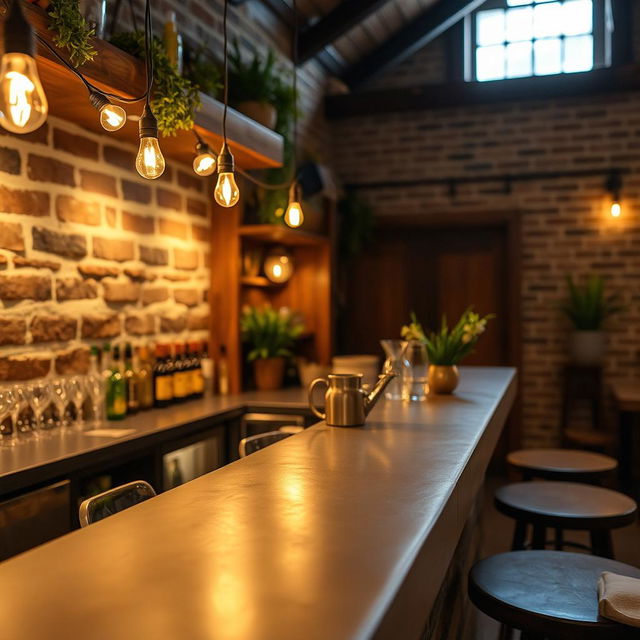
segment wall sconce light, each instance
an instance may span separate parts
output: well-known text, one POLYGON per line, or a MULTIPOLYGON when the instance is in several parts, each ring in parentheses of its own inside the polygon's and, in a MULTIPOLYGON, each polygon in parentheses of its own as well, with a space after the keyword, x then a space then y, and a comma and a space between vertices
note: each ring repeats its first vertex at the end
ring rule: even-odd
POLYGON ((266 276, 272 283, 283 284, 289 280, 293 273, 293 261, 292 257, 284 247, 275 247, 268 252, 265 258, 263 268, 266 276))
POLYGON ((611 197, 610 212, 611 217, 615 218, 619 218, 622 213, 621 201, 622 179, 619 171, 613 171, 608 178, 605 186, 611 197))

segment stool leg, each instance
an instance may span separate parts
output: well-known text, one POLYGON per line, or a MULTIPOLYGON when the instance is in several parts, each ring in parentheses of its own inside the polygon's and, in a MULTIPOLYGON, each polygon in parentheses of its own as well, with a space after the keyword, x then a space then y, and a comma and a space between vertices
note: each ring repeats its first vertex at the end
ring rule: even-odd
POLYGON ((590 533, 592 550, 592 554, 607 558, 613 559, 614 555, 611 531, 609 530, 592 530, 590 533))
POLYGON ((527 525, 525 521, 517 520, 515 526, 511 550, 514 551, 521 550, 525 550, 525 542, 527 525))
POLYGON ((546 527, 539 525, 533 525, 532 549, 537 550, 541 550, 545 548, 546 536, 546 527))
POLYGON ((563 535, 563 531, 561 528, 557 527, 555 529, 555 550, 562 550, 564 546, 563 535))

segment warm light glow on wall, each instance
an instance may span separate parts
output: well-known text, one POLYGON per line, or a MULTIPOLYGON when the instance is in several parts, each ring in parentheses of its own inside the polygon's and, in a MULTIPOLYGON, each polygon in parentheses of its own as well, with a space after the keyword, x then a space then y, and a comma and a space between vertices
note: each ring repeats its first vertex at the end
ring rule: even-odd
POLYGON ((612 201, 610 209, 610 213, 613 218, 618 218, 621 216, 622 212, 622 208, 620 202, 616 201, 612 201))
POLYGON ((289 253, 282 247, 276 247, 269 252, 265 258, 263 267, 266 277, 272 282, 280 284, 288 281, 293 273, 293 260, 289 253))

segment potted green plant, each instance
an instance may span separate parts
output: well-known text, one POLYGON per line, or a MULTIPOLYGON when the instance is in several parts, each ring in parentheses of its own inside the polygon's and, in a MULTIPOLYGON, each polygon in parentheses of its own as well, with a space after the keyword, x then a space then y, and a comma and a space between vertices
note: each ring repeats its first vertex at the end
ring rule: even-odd
POLYGON ((606 334, 604 327, 607 319, 623 310, 619 295, 615 293, 606 295, 604 279, 598 275, 591 275, 583 285, 576 284, 571 276, 567 276, 568 297, 561 306, 561 310, 567 317, 573 325, 573 330, 570 336, 570 357, 574 363, 582 365, 596 365, 601 364, 604 358, 606 347, 606 334))
POLYGON ((426 334, 413 313, 409 325, 402 328, 402 336, 405 340, 422 341, 425 345, 429 361, 428 374, 429 391, 436 394, 448 394, 453 392, 459 383, 459 371, 457 365, 472 352, 481 334, 485 331, 488 320, 495 316, 489 315, 482 317, 468 308, 453 327, 449 329, 445 315, 443 316, 440 330, 426 334))
POLYGON ((291 357, 293 344, 303 331, 303 326, 296 315, 285 308, 276 310, 269 306, 263 307, 245 307, 242 313, 240 324, 243 340, 251 347, 247 357, 249 362, 253 362, 256 386, 260 390, 274 390, 281 387, 283 378, 286 358, 291 357))
POLYGON ((278 86, 278 78, 275 66, 275 54, 270 50, 264 60, 256 52, 250 62, 245 62, 242 58, 238 42, 234 41, 233 49, 229 55, 230 66, 229 93, 231 103, 240 111, 257 122, 271 129, 275 128, 279 116, 275 105, 278 86))

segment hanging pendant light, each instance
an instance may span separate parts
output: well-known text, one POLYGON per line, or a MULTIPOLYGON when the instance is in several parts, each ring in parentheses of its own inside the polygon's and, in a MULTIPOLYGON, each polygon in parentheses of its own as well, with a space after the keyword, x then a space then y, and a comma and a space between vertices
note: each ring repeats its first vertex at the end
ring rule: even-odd
POLYGON ((106 131, 113 132, 122 128, 126 122, 127 117, 125 111, 122 107, 115 105, 103 94, 97 91, 91 91, 89 97, 89 101, 92 106, 100 112, 100 124, 106 131))
POLYGON ((289 199, 284 218, 286 224, 292 228, 298 228, 304 223, 304 216, 301 201, 301 189, 299 184, 295 178, 289 189, 289 199))
POLYGON ((193 162, 193 170, 197 175, 205 177, 213 174, 216 168, 216 157, 211 151, 207 143, 200 137, 198 133, 194 129, 194 133, 197 139, 196 148, 195 146, 196 155, 193 162))
POLYGON ((0 65, 0 126, 11 132, 21 134, 29 133, 37 129, 45 122, 48 112, 48 102, 40 81, 35 59, 35 41, 33 28, 26 19, 20 6, 21 0, 13 0, 9 14, 4 23, 4 51, 0 65))
POLYGON ((136 159, 136 169, 141 176, 147 179, 157 179, 162 175, 165 169, 165 161, 159 146, 158 137, 158 129, 157 120, 153 114, 148 101, 145 106, 139 122, 139 128, 140 144, 138 153, 136 159))

